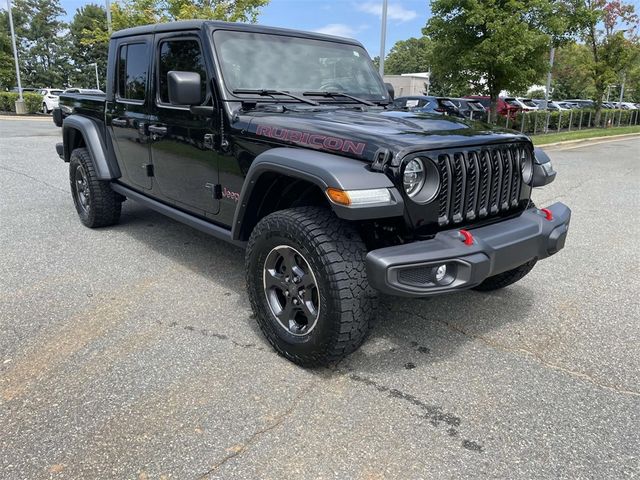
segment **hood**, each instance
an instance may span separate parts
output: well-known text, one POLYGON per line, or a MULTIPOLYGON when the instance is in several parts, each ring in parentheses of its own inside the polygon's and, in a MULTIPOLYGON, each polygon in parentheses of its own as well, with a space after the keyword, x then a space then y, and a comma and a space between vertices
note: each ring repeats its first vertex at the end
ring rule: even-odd
POLYGON ((372 162, 380 151, 387 151, 395 157, 413 151, 527 140, 527 137, 517 132, 501 129, 479 122, 474 122, 454 117, 427 113, 381 110, 364 111, 357 109, 333 108, 283 109, 276 105, 236 114, 231 128, 240 130, 243 136, 254 136, 255 140, 280 146, 299 146, 343 155, 372 162))

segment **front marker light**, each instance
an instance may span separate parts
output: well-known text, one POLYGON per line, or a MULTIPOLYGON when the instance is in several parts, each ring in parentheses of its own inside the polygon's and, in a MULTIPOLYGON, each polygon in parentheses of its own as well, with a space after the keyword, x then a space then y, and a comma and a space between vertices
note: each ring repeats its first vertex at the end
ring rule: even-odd
POLYGON ((331 201, 337 204, 345 206, 354 206, 354 207, 366 205, 392 203, 392 196, 388 188, 357 190, 342 190, 334 188, 328 188, 326 192, 327 195, 331 201))
POLYGON ((542 169, 544 170, 545 174, 550 175, 554 172, 553 166, 550 160, 548 162, 541 164, 542 169))

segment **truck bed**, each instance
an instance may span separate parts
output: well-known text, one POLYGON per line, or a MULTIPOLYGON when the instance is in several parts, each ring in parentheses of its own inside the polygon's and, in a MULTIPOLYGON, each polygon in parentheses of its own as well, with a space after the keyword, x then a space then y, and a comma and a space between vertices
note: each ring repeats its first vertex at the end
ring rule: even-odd
POLYGON ((62 116, 65 117, 73 113, 76 113, 103 121, 105 116, 105 108, 106 96, 104 95, 70 93, 68 94, 61 94, 59 98, 59 105, 62 112, 62 116))

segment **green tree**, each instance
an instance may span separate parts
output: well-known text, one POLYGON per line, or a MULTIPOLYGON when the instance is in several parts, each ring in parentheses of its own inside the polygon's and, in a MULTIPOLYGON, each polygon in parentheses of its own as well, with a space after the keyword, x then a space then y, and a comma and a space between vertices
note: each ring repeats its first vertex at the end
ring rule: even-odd
POLYGON ((18 41, 23 85, 40 87, 51 86, 60 86, 66 83, 69 70, 69 63, 66 53, 66 40, 63 35, 67 25, 60 19, 65 13, 58 0, 16 0, 14 6, 14 24, 18 41))
POLYGON ((96 84, 94 63, 98 65, 100 87, 104 86, 106 78, 106 67, 108 50, 106 12, 103 7, 93 4, 87 4, 77 10, 69 26, 69 54, 73 63, 73 70, 71 74, 70 83, 75 86, 87 88, 93 88, 96 84))
POLYGON ((492 116, 494 116, 498 97, 502 90, 519 91, 541 81, 547 68, 547 53, 553 36, 562 37, 560 32, 568 30, 568 26, 556 7, 556 3, 545 0, 431 0, 432 16, 422 32, 433 41, 433 56, 432 69, 439 78, 457 79, 456 83, 462 81, 478 92, 488 94, 492 101, 492 116))
POLYGON ((8 18, 8 13, 5 11, 0 11, 0 91, 8 89, 16 85, 15 71, 13 55, 10 34, 8 18))
MULTIPOLYGON (((112 24, 112 29, 116 31, 136 26, 181 20, 198 19, 196 18, 236 22, 256 22, 261 8, 267 5, 270 0, 129 0, 117 0, 111 4, 112 24)), ((108 33, 103 31, 93 31, 93 41, 108 41, 108 33)))
POLYGON ((420 38, 411 38, 399 41, 392 47, 385 59, 385 74, 394 75, 398 75, 408 73, 427 72, 430 67, 431 47, 431 41, 425 36, 420 38))
POLYGON ((634 67, 637 61, 636 52, 634 48, 635 31, 638 26, 638 17, 632 4, 617 0, 610 1, 604 0, 574 0, 574 15, 579 26, 579 35, 589 49, 590 55, 588 65, 594 88, 592 98, 596 104, 596 122, 598 122, 601 114, 601 103, 608 85, 612 83, 619 83, 622 75, 634 67))
MULTIPOLYGON (((430 95, 445 96, 461 96, 470 93, 469 85, 460 79, 458 75, 434 72, 431 67, 433 55, 433 42, 427 37, 411 38, 396 42, 385 59, 385 74, 392 75, 398 75, 409 73, 427 72, 431 70, 430 82, 428 90, 430 95)), ((378 65, 376 56, 373 64, 378 65)), ((428 87, 425 83, 425 93, 428 87)))
POLYGON ((557 99, 592 98, 595 94, 594 84, 590 69, 590 52, 588 47, 584 43, 571 42, 556 50, 555 60, 553 70, 553 81, 552 98, 557 99))

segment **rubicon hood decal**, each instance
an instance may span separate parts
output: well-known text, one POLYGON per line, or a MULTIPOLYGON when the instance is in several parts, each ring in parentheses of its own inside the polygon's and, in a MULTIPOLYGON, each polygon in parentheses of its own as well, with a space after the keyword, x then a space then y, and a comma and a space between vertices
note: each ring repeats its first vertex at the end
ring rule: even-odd
POLYGON ((299 145, 303 145, 322 150, 327 150, 336 151, 358 155, 362 155, 366 147, 366 143, 354 141, 348 139, 316 133, 306 132, 273 126, 257 124, 256 129, 256 135, 262 136, 274 139, 286 141, 299 145))

